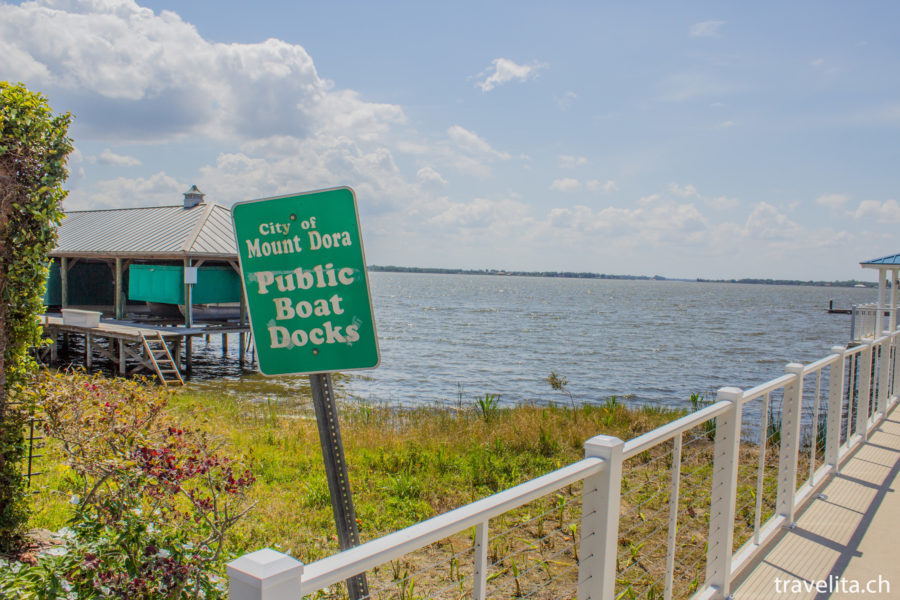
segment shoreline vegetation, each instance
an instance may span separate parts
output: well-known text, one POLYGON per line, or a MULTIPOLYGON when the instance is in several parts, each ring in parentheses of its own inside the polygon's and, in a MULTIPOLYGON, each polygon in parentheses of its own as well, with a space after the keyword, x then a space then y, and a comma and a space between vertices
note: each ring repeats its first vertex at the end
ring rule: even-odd
POLYGON ((819 287, 850 287, 863 286, 867 288, 877 288, 877 283, 855 280, 831 281, 765 279, 761 278, 719 279, 707 279, 703 278, 689 279, 669 278, 659 275, 648 276, 644 275, 620 275, 588 272, 526 271, 512 271, 492 269, 469 269, 389 266, 370 265, 366 268, 373 272, 386 272, 409 273, 463 275, 481 275, 559 278, 630 280, 675 281, 705 283, 723 283, 746 284, 814 286, 819 287))
MULTIPOLYGON (((490 394, 454 405, 404 407, 353 400, 339 401, 340 421, 362 540, 373 539, 539 476, 583 458, 586 439, 603 433, 628 440, 682 416, 688 411, 654 406, 628 407, 613 397, 599 405, 572 405, 567 401, 549 404, 499 405, 490 394)), ((338 551, 315 417, 311 404, 288 401, 247 402, 230 396, 180 391, 169 398, 167 412, 182 427, 216 437, 227 452, 249 456, 256 480, 248 499, 255 504, 251 516, 234 527, 226 543, 231 552, 242 553, 273 545, 307 563, 338 551)), ((54 531, 65 525, 71 511, 67 482, 72 473, 59 449, 52 443, 37 483, 41 489, 31 526, 54 531)), ((309 398, 308 385, 297 396, 309 398)))
MULTIPOLYGON (((483 397, 461 398, 457 406, 435 405, 413 408, 351 400, 339 402, 341 427, 362 542, 374 539, 558 469, 583 458, 585 440, 602 433, 628 440, 687 414, 686 410, 657 407, 627 407, 614 397, 599 405, 575 405, 569 397, 549 405, 499 405, 498 397, 487 393, 483 397)), ((222 456, 251 465, 253 482, 244 495, 251 512, 228 528, 217 576, 224 576, 224 562, 233 557, 267 547, 291 554, 306 564, 339 552, 314 413, 309 402, 283 401, 251 402, 223 395, 182 391, 168 396, 164 416, 187 434, 201 437, 222 456)), ((561 586, 577 573, 577 538, 580 520, 580 483, 497 518, 490 553, 496 574, 491 583, 511 590, 558 574, 561 586)), ((462 588, 471 569, 472 535, 459 534, 369 572, 370 587, 383 590, 375 597, 411 597, 446 586, 449 567, 452 586, 462 588)), ((72 500, 83 494, 80 471, 59 440, 49 439, 36 481, 30 529, 59 542, 53 533, 72 528, 76 510, 72 500)), ((667 484, 645 484, 661 480, 671 465, 648 455, 632 475, 639 503, 651 502, 667 484)), ((69 375, 75 387, 106 388, 104 377, 69 375)), ((706 513, 701 510, 691 536, 702 539, 706 513)), ((344 598, 344 592, 337 586, 325 598, 344 598)), ((96 458, 105 464, 107 448, 97 448, 96 458)), ((294 397, 310 398, 308 385, 294 397)), ((709 469, 705 455, 696 468, 709 469)), ((701 436, 705 454, 710 443, 701 436)), ((118 380, 107 380, 115 390, 118 380)))
MULTIPOLYGON (((578 404, 565 390, 566 378, 553 373, 547 382, 560 393, 560 403, 501 405, 494 394, 459 399, 456 406, 405 407, 347 399, 339 402, 341 428, 362 543, 371 540, 514 486, 582 459, 586 439, 603 434, 630 440, 687 414, 689 410, 653 406, 627 407, 613 396, 601 404, 578 404)), ((339 552, 314 413, 308 400, 253 402, 219 394, 182 391, 166 396, 164 420, 177 424, 178 434, 203 439, 227 460, 249 464, 252 482, 243 496, 251 512, 228 527, 221 559, 211 576, 223 578, 225 560, 266 547, 290 554, 306 564, 339 552)), ((572 588, 577 572, 581 509, 580 482, 491 520, 490 583, 501 597, 514 597, 536 587, 558 592, 572 588)), ((660 578, 665 569, 664 540, 673 449, 670 442, 629 459, 622 485, 622 519, 620 527, 617 597, 661 596, 660 578)), ((471 584, 473 531, 448 538, 367 572, 374 598, 463 597, 471 584)), ((685 511, 679 518, 679 566, 676 572, 676 594, 687 595, 703 581, 695 567, 704 558, 703 547, 708 531, 714 421, 686 433, 682 463, 684 485, 680 497, 685 511)), ((80 476, 60 441, 50 439, 40 466, 30 527, 46 536, 72 526, 74 493, 78 495, 80 476)), ((753 445, 748 445, 739 477, 739 493, 743 499, 755 487, 757 457, 753 445)), ((75 387, 116 390, 119 381, 68 373, 75 387)), ((747 501, 739 512, 735 541, 742 542, 752 529, 752 502, 747 501)), ((774 509, 774 485, 778 465, 767 466, 764 505, 768 514, 774 509)), ((319 598, 346 598, 345 591, 338 584, 319 598)), ((293 398, 311 398, 306 383, 293 398)), ((703 397, 691 397, 693 410, 704 406, 703 397)), ((106 464, 106 449, 98 448, 96 458, 106 464)))

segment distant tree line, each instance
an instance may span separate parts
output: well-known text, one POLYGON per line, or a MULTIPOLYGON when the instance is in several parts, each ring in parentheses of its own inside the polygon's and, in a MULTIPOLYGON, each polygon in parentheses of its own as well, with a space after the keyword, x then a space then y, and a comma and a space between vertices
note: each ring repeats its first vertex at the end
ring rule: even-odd
POLYGON ((416 267, 406 267, 390 265, 386 266, 371 265, 367 267, 369 271, 378 272, 420 273, 433 274, 513 276, 594 279, 628 280, 683 281, 776 285, 822 286, 833 287, 852 287, 861 284, 867 287, 877 287, 874 283, 854 280, 838 281, 813 281, 764 279, 751 278, 718 280, 697 278, 697 280, 671 279, 658 275, 651 276, 641 275, 619 275, 587 272, 529 271, 513 271, 493 269, 471 269, 416 267))
POLYGON ((813 286, 840 287, 853 287, 860 285, 873 288, 877 287, 877 283, 854 280, 833 281, 793 280, 750 278, 723 280, 714 280, 697 278, 698 282, 730 283, 747 284, 778 285, 813 286))
POLYGON ((419 267, 381 266, 367 266, 368 271, 384 272, 420 273, 437 274, 482 275, 507 276, 544 277, 594 279, 656 280, 662 280, 667 279, 661 276, 613 275, 584 272, 561 272, 539 271, 512 271, 492 269, 464 269, 419 267))

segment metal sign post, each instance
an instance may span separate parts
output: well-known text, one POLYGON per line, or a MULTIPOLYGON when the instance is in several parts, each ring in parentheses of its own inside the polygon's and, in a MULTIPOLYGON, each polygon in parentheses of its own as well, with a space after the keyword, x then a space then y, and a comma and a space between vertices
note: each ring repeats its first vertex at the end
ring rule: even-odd
MULTIPOLYGON (((373 368, 378 365, 379 355, 355 195, 349 187, 326 190, 234 204, 232 213, 242 278, 260 372, 267 375, 309 374, 317 422, 340 548, 344 550, 359 544, 359 537, 330 372, 373 368)), ((353 600, 369 596, 365 573, 347 580, 349 596, 353 600)))
MULTIPOLYGON (((337 531, 338 539, 341 550, 345 550, 359 544, 359 535, 347 468, 343 448, 331 377, 328 373, 309 375, 318 428, 337 531)), ((368 587, 365 572, 345 581, 351 600, 368 597, 368 587)))

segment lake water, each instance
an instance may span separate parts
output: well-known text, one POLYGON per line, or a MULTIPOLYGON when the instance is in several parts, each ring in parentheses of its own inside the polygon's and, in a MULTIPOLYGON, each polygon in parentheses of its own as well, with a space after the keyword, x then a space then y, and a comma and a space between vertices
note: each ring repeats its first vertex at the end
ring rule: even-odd
MULTIPOLYGON (((676 282, 389 273, 375 272, 370 277, 382 361, 378 369, 356 372, 342 382, 343 391, 366 401, 408 405, 427 403, 470 404, 475 397, 498 393, 503 403, 570 401, 546 383, 551 370, 568 379, 568 388, 577 402, 599 403, 614 395, 631 403, 685 406, 692 392, 709 393, 722 386, 750 387, 782 375, 787 362, 810 362, 828 354, 831 346, 849 341, 850 317, 825 312, 830 299, 840 308, 875 300, 876 291, 869 289, 676 282)), ((222 365, 220 344, 195 344, 195 371, 190 386, 257 398, 289 398, 296 395, 303 378, 242 373, 235 365, 222 365)))

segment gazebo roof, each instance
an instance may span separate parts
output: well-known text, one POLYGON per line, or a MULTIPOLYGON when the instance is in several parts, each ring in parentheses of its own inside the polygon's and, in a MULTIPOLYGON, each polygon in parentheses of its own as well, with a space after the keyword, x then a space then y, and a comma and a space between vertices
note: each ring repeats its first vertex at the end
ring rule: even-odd
POLYGON ((186 209, 184 205, 141 208, 78 211, 68 212, 60 225, 57 247, 49 253, 51 257, 156 259, 213 258, 224 260, 237 260, 237 249, 233 231, 230 210, 214 202, 202 202, 186 209))
POLYGON ((867 268, 894 269, 900 269, 900 253, 866 261, 860 263, 862 267, 867 268))

